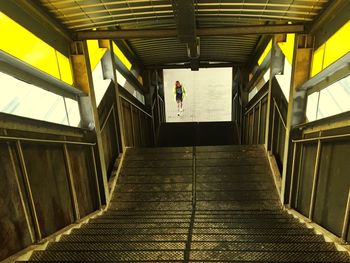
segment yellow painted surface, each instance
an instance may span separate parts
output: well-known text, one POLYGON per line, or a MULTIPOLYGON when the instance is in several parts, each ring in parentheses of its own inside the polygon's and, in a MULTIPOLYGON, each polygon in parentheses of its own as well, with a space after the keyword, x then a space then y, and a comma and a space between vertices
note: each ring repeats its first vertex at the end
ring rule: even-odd
POLYGON ((266 47, 264 51, 260 57, 258 61, 258 65, 261 65, 264 60, 270 51, 272 47, 272 40, 270 40, 270 41, 266 47))
POLYGON ((59 67, 61 76, 61 80, 71 85, 73 84, 73 79, 72 72, 71 68, 70 61, 67 57, 61 54, 60 52, 56 51, 56 54, 59 67))
POLYGON ((313 55, 313 59, 311 69, 311 77, 315 76, 315 75, 321 71, 322 71, 323 67, 324 53, 325 48, 325 44, 322 45, 322 46, 315 51, 313 55))
POLYGON ((287 37, 286 42, 279 42, 278 44, 282 51, 285 56, 290 64, 292 65, 293 61, 294 45, 295 38, 295 34, 287 34, 287 37))
POLYGON ((69 59, 26 29, 11 19, 1 12, 0 13, 0 34, 1 38, 0 43, 0 49, 5 52, 29 64, 34 67, 55 77, 61 79, 69 84, 72 84, 72 74, 69 62, 69 59))
POLYGON ((113 50, 115 54, 120 60, 129 71, 132 67, 132 64, 131 63, 126 57, 123 53, 114 42, 113 45, 113 50))
POLYGON ((345 55, 350 52, 350 20, 334 34, 321 46, 314 52, 311 72, 311 76, 314 76, 321 71, 345 55))
POLYGON ((137 77, 139 78, 137 78, 140 84, 143 85, 143 79, 141 75, 139 76, 137 77))
POLYGON ((107 50, 107 48, 100 48, 99 45, 98 40, 88 40, 87 43, 89 55, 90 60, 91 70, 93 71, 107 50))
POLYGON ((326 45, 325 51, 323 68, 325 68, 343 56, 350 51, 350 21, 349 21, 333 35, 327 40, 326 45))

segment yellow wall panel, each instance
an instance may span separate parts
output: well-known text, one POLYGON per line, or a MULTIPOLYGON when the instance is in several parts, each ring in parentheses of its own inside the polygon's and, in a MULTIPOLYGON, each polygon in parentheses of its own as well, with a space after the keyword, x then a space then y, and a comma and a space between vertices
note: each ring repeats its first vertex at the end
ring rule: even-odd
POLYGON ((293 61, 294 45, 295 38, 295 34, 287 34, 287 37, 286 42, 279 42, 278 44, 282 51, 285 56, 290 64, 292 65, 293 61))
POLYGON ((321 71, 322 71, 323 67, 324 56, 325 44, 324 44, 314 52, 313 57, 311 69, 311 77, 315 76, 317 74, 321 71))
POLYGON ((258 65, 261 65, 264 60, 272 48, 272 40, 270 40, 270 41, 266 47, 264 51, 260 57, 258 61, 258 65))
POLYGON ((311 76, 314 76, 349 52, 350 52, 350 20, 334 34, 321 46, 315 51, 314 50, 311 72, 311 76))
POLYGON ((113 50, 115 54, 120 60, 129 71, 132 67, 132 64, 131 63, 126 57, 123 53, 115 43, 113 43, 113 50))
POLYGON ((107 48, 100 48, 99 45, 98 40, 89 40, 87 41, 89 56, 90 60, 91 70, 93 71, 107 50, 107 48))
POLYGON ((325 53, 324 62, 323 68, 325 68, 343 56, 350 51, 350 21, 349 21, 333 35, 327 40, 326 45, 325 53))
POLYGON ((72 74, 68 58, 58 52, 52 47, 23 27, 11 19, 1 12, 0 13, 0 34, 1 38, 0 45, 1 50, 27 63, 32 66, 57 78, 69 84, 72 84, 72 74))
POLYGON ((61 80, 71 85, 73 84, 73 80, 72 71, 70 63, 70 60, 62 54, 60 52, 56 51, 56 54, 60 72, 61 80))

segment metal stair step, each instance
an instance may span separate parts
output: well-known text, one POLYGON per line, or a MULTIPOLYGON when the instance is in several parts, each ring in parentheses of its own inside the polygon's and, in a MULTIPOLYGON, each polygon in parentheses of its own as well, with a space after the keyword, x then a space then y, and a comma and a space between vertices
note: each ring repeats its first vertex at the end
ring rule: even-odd
POLYGON ((236 251, 190 251, 190 260, 193 261, 194 260, 203 262, 203 261, 216 259, 216 261, 237 262, 243 262, 241 261, 250 262, 349 262, 349 257, 347 253, 343 252, 310 252, 306 253, 302 252, 241 252, 237 253, 236 251))
POLYGON ((88 262, 95 261, 103 262, 108 261, 128 261, 132 262, 139 261, 147 261, 151 260, 156 261, 170 261, 183 260, 184 256, 184 252, 181 250, 176 251, 170 250, 172 251, 80 251, 73 253, 69 252, 53 251, 35 251, 30 259, 33 261, 38 261, 45 260, 50 261, 54 260, 61 261, 84 261, 88 262))
POLYGON ((86 235, 118 235, 137 234, 141 235, 146 234, 186 234, 189 232, 188 227, 183 228, 145 228, 141 229, 129 228, 119 229, 101 228, 103 229, 97 228, 80 228, 74 229, 70 232, 73 234, 86 235))
POLYGON ((165 202, 111 202, 110 207, 109 209, 114 210, 112 209, 123 210, 137 210, 141 211, 150 210, 162 210, 160 211, 167 210, 188 210, 190 211, 192 207, 192 202, 186 202, 182 201, 178 202, 169 202, 163 201, 165 202))
POLYGON ((302 243, 317 242, 325 242, 324 236, 315 234, 313 235, 282 235, 260 234, 253 235, 239 234, 241 235, 235 234, 198 234, 194 233, 192 237, 192 241, 209 241, 220 242, 224 241, 233 242, 255 242, 280 243, 292 242, 293 243, 298 242, 302 243))
POLYGON ((335 245, 332 243, 320 242, 298 243, 300 242, 291 243, 270 243, 260 242, 256 243, 252 242, 247 243, 243 242, 219 242, 192 242, 191 247, 192 250, 196 250, 227 251, 246 251, 261 252, 265 251, 276 252, 288 252, 292 251, 297 252, 308 252, 312 251, 316 252, 333 251, 337 251, 335 245))
POLYGON ((120 184, 116 187, 116 191, 117 193, 126 192, 176 192, 190 192, 192 189, 192 184, 190 183, 162 183, 156 184, 152 183, 142 184, 132 184, 126 183, 128 184, 122 183, 124 184, 120 184))
POLYGON ((124 229, 135 228, 133 229, 148 228, 188 228, 190 222, 161 222, 147 223, 135 222, 129 221, 129 223, 97 223, 89 222, 89 223, 82 226, 81 228, 88 228, 97 229, 106 228, 111 229, 109 228, 120 229, 124 229))
POLYGON ((63 235, 59 241, 76 242, 125 242, 144 241, 151 242, 158 241, 171 242, 175 241, 179 242, 186 241, 188 236, 187 234, 171 234, 167 233, 163 234, 130 234, 116 235, 112 234, 106 235, 79 235, 75 233, 74 235, 63 235))
POLYGON ((150 183, 192 183, 192 175, 190 174, 184 174, 182 175, 173 175, 169 176, 165 175, 158 176, 150 175, 140 175, 136 176, 132 175, 122 176, 120 177, 118 182, 121 183, 133 183, 137 184, 150 183))
POLYGON ((286 222, 277 224, 273 222, 269 222, 265 221, 266 222, 255 222, 249 223, 245 222, 239 223, 233 222, 235 223, 229 222, 231 223, 225 222, 216 223, 200 222, 195 222, 194 225, 195 228, 202 228, 221 229, 227 229, 231 228, 236 229, 243 229, 247 228, 254 229, 266 229, 264 228, 271 229, 295 229, 306 228, 306 226, 302 224, 286 222))
POLYGON ((48 245, 47 249, 54 251, 128 251, 151 250, 184 250, 186 243, 184 242, 156 242, 151 242, 79 242, 81 243, 73 242, 52 242, 48 245))
POLYGON ((154 168, 127 168, 127 167, 121 169, 121 174, 124 175, 172 175, 187 174, 191 174, 192 172, 192 167, 178 167, 175 169, 170 169, 166 167, 158 168, 160 167, 154 168))
POLYGON ((117 193, 113 195, 112 200, 113 201, 117 202, 118 201, 186 201, 191 202, 192 200, 192 193, 190 192, 179 192, 175 194, 171 192, 157 192, 155 193, 117 193))
POLYGON ((294 228, 290 229, 286 228, 249 228, 245 227, 247 228, 194 228, 193 231, 194 234, 210 234, 225 235, 229 234, 238 235, 259 235, 263 234, 268 235, 286 235, 284 236, 293 235, 313 235, 315 234, 313 230, 314 229, 302 228, 294 228))

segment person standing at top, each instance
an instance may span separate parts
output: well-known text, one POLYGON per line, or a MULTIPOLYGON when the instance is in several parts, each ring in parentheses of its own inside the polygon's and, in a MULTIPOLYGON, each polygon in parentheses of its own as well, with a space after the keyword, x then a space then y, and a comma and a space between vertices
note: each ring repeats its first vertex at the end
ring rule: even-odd
POLYGON ((174 91, 176 99, 178 110, 178 111, 177 115, 180 116, 180 112, 184 111, 183 110, 183 99, 186 94, 185 88, 183 86, 179 81, 176 81, 175 84, 174 91))

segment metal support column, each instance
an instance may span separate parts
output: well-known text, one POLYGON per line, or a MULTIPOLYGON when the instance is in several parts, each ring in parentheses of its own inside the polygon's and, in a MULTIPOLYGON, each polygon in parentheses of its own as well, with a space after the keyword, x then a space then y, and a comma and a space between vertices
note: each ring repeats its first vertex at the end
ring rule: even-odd
POLYGON ((80 101, 80 109, 86 115, 82 115, 82 119, 83 127, 88 128, 95 131, 97 144, 98 155, 96 160, 101 171, 101 179, 102 183, 101 188, 101 192, 105 203, 109 198, 109 194, 107 174, 106 164, 105 162, 103 144, 101 134, 99 117, 98 114, 94 88, 93 84, 92 73, 88 51, 87 40, 82 42, 76 42, 72 43, 71 48, 72 65, 73 67, 75 85, 89 95, 81 98, 80 101))
POLYGON ((290 87, 288 109, 286 125, 286 130, 284 146, 282 179, 281 198, 281 202, 285 204, 285 199, 289 197, 290 194, 285 194, 289 191, 286 188, 287 176, 289 180, 291 171, 288 168, 288 161, 291 157, 290 148, 290 133, 293 126, 304 121, 306 108, 306 93, 302 91, 298 91, 298 88, 308 79, 311 65, 313 38, 308 35, 297 35, 295 39, 293 57, 292 74, 290 87))
POLYGON ((267 104, 266 122, 265 141, 265 146, 266 150, 271 150, 269 146, 270 146, 271 136, 271 128, 270 130, 271 124, 271 114, 272 106, 271 108, 272 102, 271 104, 272 98, 272 89, 273 79, 275 76, 283 71, 284 63, 284 56, 281 50, 278 45, 278 42, 283 41, 285 37, 284 35, 275 35, 273 38, 272 44, 270 64, 270 69, 269 88, 267 104))

